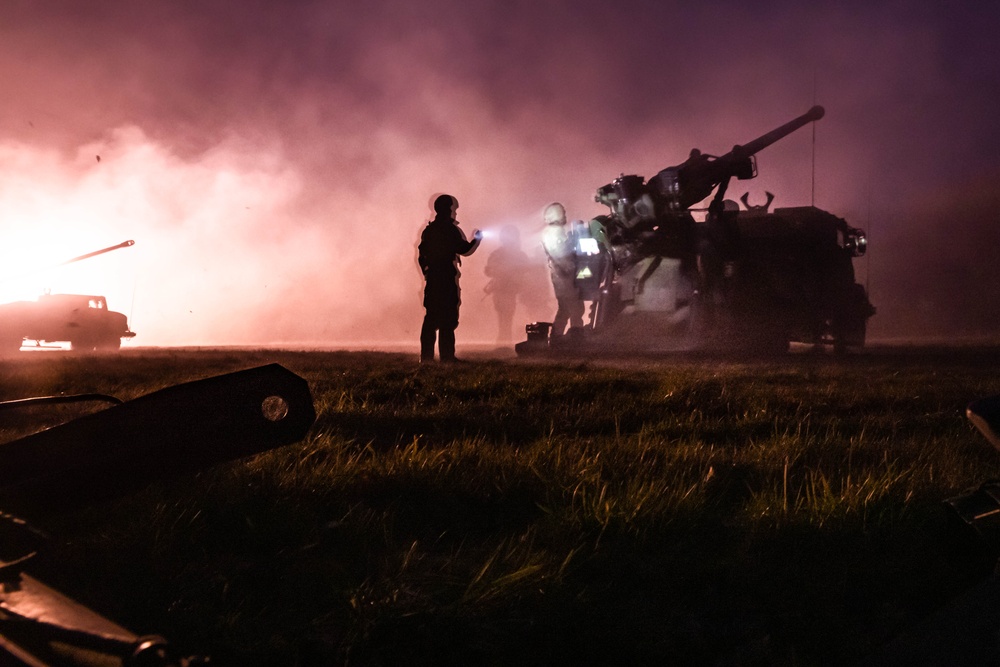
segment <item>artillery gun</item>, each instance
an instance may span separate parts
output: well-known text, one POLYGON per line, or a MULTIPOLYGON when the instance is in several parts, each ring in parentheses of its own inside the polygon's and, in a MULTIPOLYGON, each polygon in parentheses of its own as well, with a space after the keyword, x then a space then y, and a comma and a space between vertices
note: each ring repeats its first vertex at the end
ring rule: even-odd
MULTIPOLYGON (((117 351, 120 347, 122 338, 130 338, 137 335, 130 330, 125 314, 109 311, 105 296, 76 294, 55 294, 45 293, 35 301, 18 301, 0 305, 0 356, 17 353, 26 339, 39 343, 68 342, 73 350, 87 353, 117 351)), ((133 246, 135 241, 129 240, 122 243, 78 256, 60 263, 59 267, 119 249, 133 246)))
POLYGON ((751 206, 743 195, 744 210, 725 196, 731 179, 747 180, 757 176, 756 153, 824 115, 824 109, 817 105, 803 115, 717 158, 693 149, 685 162, 662 170, 647 180, 637 175, 623 175, 598 189, 594 200, 609 207, 610 212, 586 222, 576 221, 571 231, 576 263, 576 284, 583 299, 590 302, 590 317, 583 329, 549 337, 547 323, 528 324, 528 340, 514 347, 522 355, 551 351, 719 349, 786 350, 791 342, 833 345, 838 350, 864 345, 868 318, 875 313, 864 287, 855 281, 853 261, 868 249, 865 233, 832 214, 811 206, 769 210, 773 194, 764 206, 751 206), (702 221, 695 221, 692 207, 714 193, 702 221))

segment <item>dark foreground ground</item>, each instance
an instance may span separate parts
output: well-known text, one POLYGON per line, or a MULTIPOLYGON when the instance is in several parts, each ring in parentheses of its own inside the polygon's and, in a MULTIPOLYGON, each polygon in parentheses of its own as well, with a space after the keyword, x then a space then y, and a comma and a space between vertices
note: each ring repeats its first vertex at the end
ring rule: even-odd
MULTIPOLYGON (((308 381, 319 416, 303 441, 239 462, 161 482, 126 497, 38 517, 52 537, 39 564, 43 578, 136 631, 160 633, 225 665, 422 664, 855 664, 875 654, 876 665, 906 653, 913 640, 876 653, 907 632, 930 641, 917 655, 933 659, 941 646, 955 663, 990 664, 996 650, 981 633, 963 645, 971 617, 937 636, 920 624, 986 580, 993 555, 983 544, 951 532, 942 502, 998 474, 1000 455, 967 423, 964 406, 977 397, 1000 394, 1000 346, 878 346, 840 358, 797 349, 780 359, 678 354, 647 358, 520 360, 492 350, 466 350, 466 364, 419 366, 413 354, 321 351, 126 349, 120 356, 90 358, 32 352, 0 363, 0 399, 95 391, 128 399, 191 380, 277 361, 308 381)), ((78 415, 79 407, 0 411, 0 437, 4 442, 78 415)), ((1000 626, 989 607, 979 604, 987 629, 1000 626)))

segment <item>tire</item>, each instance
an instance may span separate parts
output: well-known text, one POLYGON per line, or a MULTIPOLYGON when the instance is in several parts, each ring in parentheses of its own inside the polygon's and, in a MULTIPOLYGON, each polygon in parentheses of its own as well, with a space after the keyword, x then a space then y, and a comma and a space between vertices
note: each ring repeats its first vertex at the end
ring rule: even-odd
POLYGON ((70 343, 70 348, 73 352, 80 353, 89 353, 95 350, 96 346, 92 339, 88 337, 84 338, 71 339, 70 343))
POLYGON ((757 337, 751 343, 751 351, 762 356, 779 356, 787 354, 790 348, 790 340, 787 334, 779 332, 774 332, 757 337))
POLYGON ((851 292, 851 301, 850 306, 839 321, 833 322, 834 345, 835 351, 844 352, 849 347, 863 347, 866 340, 867 320, 874 311, 869 302, 863 286, 855 283, 851 292))
POLYGON ((864 346, 866 337, 866 319, 859 319, 858 321, 846 323, 837 329, 834 339, 834 349, 836 353, 845 353, 849 347, 855 347, 859 348, 864 346))
POLYGON ((771 315, 770 319, 764 319, 757 313, 738 325, 742 330, 743 346, 751 353, 766 356, 784 355, 789 351, 791 338, 788 324, 777 306, 770 306, 760 310, 771 315))
POLYGON ((99 352, 103 352, 110 353, 119 351, 121 346, 121 338, 116 336, 110 336, 102 339, 96 346, 96 350, 99 352))

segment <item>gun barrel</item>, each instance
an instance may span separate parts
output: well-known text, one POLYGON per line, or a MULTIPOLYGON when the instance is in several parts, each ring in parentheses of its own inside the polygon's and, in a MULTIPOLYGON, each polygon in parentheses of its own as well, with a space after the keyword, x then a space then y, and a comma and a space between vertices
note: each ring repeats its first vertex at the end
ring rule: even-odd
POLYGON ((753 155, 809 123, 821 119, 826 112, 822 106, 816 105, 804 114, 757 138, 741 146, 734 147, 733 153, 743 157, 753 155))
POLYGON ((119 249, 134 245, 134 240, 128 240, 119 244, 81 255, 62 262, 58 265, 60 266, 76 262, 119 249))

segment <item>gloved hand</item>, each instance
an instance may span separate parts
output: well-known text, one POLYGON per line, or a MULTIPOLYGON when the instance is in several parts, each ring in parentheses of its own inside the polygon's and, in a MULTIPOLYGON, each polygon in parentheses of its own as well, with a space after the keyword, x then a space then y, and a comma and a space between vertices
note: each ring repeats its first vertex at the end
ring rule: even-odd
POLYGON ((473 234, 475 240, 482 240, 483 236, 482 230, 476 229, 473 234))

